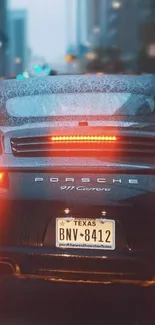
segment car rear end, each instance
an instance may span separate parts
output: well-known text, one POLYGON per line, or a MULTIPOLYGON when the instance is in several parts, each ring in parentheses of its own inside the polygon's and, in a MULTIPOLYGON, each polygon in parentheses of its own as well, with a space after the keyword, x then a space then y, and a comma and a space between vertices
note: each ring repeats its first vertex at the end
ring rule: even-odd
POLYGON ((155 141, 154 132, 143 131, 136 128, 129 128, 129 123, 112 123, 114 126, 108 126, 108 121, 103 129, 104 118, 98 119, 93 118, 81 123, 75 118, 49 122, 48 128, 42 121, 37 126, 33 122, 30 128, 23 124, 19 127, 7 129, 3 128, 1 136, 0 177, 0 199, 1 203, 0 224, 0 262, 10 266, 14 275, 21 278, 38 278, 59 281, 102 283, 124 282, 146 284, 153 284, 155 272, 155 244, 154 231, 155 227, 154 208, 155 177, 154 173, 155 141))

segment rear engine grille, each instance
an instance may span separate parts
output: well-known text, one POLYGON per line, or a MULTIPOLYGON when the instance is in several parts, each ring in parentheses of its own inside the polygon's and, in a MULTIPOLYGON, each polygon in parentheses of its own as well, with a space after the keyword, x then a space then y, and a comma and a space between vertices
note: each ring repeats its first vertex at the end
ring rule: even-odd
POLYGON ((25 137, 11 138, 11 144, 12 152, 14 156, 23 157, 30 157, 57 156, 64 156, 71 157, 75 156, 80 157, 86 157, 90 156, 97 157, 102 156, 106 157, 111 157, 115 156, 120 157, 124 156, 135 157, 150 157, 148 156, 155 157, 155 138, 151 137, 143 136, 122 136, 116 137, 116 141, 103 141, 95 140, 95 135, 93 141, 61 141, 53 142, 50 137, 44 136, 39 137, 37 136, 29 137, 25 137))

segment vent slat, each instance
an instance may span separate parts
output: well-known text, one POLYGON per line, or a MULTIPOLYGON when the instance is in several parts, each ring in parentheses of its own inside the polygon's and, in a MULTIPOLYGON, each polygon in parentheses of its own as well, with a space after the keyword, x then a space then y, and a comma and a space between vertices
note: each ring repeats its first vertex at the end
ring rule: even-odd
MULTIPOLYGON (((68 148, 68 144, 67 143, 61 144, 53 144, 45 142, 43 143, 39 143, 23 144, 12 144, 12 148, 15 148, 20 151, 21 150, 25 149, 27 150, 29 149, 34 150, 42 148, 45 149, 51 149, 51 150, 56 147, 63 148, 65 149, 68 148)), ((119 145, 119 149, 125 150, 126 148, 131 149, 136 149, 149 150, 153 150, 155 147, 154 145, 150 144, 147 145, 142 143, 137 143, 137 142, 133 144, 132 142, 119 142, 117 145, 119 145)), ((88 147, 93 149, 94 147, 98 145, 97 141, 95 144, 95 142, 88 145, 87 143, 82 143, 82 147, 87 149, 88 147)), ((100 147, 104 148, 109 147, 109 144, 100 144, 100 147)), ((112 144, 110 144, 110 148, 114 148, 114 151, 116 146, 116 145, 112 144)), ((76 142, 75 144, 69 144, 71 148, 76 146, 76 142)))
POLYGON ((151 137, 146 137, 122 135, 118 137, 116 142, 98 142, 100 141, 92 142, 66 142, 62 143, 60 142, 56 143, 52 143, 49 137, 45 136, 39 137, 25 137, 11 138, 10 141, 13 155, 16 156, 31 157, 36 156, 40 157, 45 156, 80 156, 108 156, 116 155, 129 157, 127 156, 150 156, 155 157, 155 138, 151 137))

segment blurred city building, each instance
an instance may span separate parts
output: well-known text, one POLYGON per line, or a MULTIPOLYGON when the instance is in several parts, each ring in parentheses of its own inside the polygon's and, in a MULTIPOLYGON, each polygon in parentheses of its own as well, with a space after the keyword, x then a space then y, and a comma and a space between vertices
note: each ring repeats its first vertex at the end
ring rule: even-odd
POLYGON ((77 0, 77 4, 76 11, 77 9, 76 24, 76 32, 77 30, 76 38, 77 46, 85 45, 85 46, 90 48, 101 44, 104 38, 106 31, 106 24, 107 4, 107 0, 77 0))
POLYGON ((122 53, 125 59, 133 59, 137 53, 139 46, 139 27, 140 23, 141 13, 142 4, 140 5, 141 0, 120 0, 118 1, 108 0, 107 17, 106 43, 109 45, 118 47, 122 53))
POLYGON ((108 46, 115 46, 119 47, 124 54, 134 54, 137 49, 138 45, 138 28, 140 20, 140 13, 141 9, 140 2, 144 0, 121 0, 117 1, 111 0, 77 0, 77 46, 82 43, 91 46, 89 47, 108 46), (130 23, 132 18, 132 24, 130 23))
MULTIPOLYGON (((145 45, 144 32, 144 28, 146 31, 146 23, 154 21, 155 15, 155 0, 76 0, 76 4, 75 8, 76 12, 75 26, 76 32, 76 38, 75 43, 77 50, 79 60, 84 57, 89 61, 96 60, 95 54, 96 56, 95 50, 100 48, 113 48, 118 49, 122 60, 131 68, 136 69, 137 61, 136 62, 140 49, 145 45)), ((151 31, 152 37, 153 37, 155 29, 152 24, 151 31)), ((97 51, 99 52, 103 54, 104 51, 97 51)))
POLYGON ((0 78, 5 77, 7 73, 7 49, 8 39, 7 22, 7 0, 0 0, 0 78))
MULTIPOLYGON (((83 45, 87 45, 88 39, 88 17, 87 13, 88 7, 88 0, 80 0, 76 2, 76 45, 78 50, 80 50, 80 46, 83 45)), ((90 1, 91 3, 91 0, 90 1)))
POLYGON ((9 74, 12 75, 17 75, 23 73, 27 67, 28 63, 29 51, 27 37, 27 20, 28 16, 26 10, 10 10, 8 13, 8 20, 9 42, 9 46, 8 44, 9 50, 8 56, 9 62, 9 74))
POLYGON ((153 0, 143 0, 145 5, 143 9, 143 21, 141 25, 141 48, 139 54, 139 71, 142 71, 146 73, 151 73, 155 74, 155 23, 155 1, 153 0))

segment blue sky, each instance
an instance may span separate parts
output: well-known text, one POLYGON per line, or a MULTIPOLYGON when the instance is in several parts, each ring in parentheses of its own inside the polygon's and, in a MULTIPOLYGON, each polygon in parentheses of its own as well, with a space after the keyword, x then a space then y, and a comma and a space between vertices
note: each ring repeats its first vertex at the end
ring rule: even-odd
POLYGON ((68 40, 68 32, 67 24, 70 23, 70 29, 72 32, 70 37, 74 40, 74 11, 70 4, 75 2, 75 0, 9 0, 9 7, 16 9, 27 9, 28 13, 28 39, 30 47, 35 55, 42 56, 46 58, 50 62, 54 61, 58 61, 64 57, 67 46, 68 40), (69 23, 67 17, 69 17, 67 13, 67 7, 70 11, 70 17, 72 17, 71 21, 69 23))

